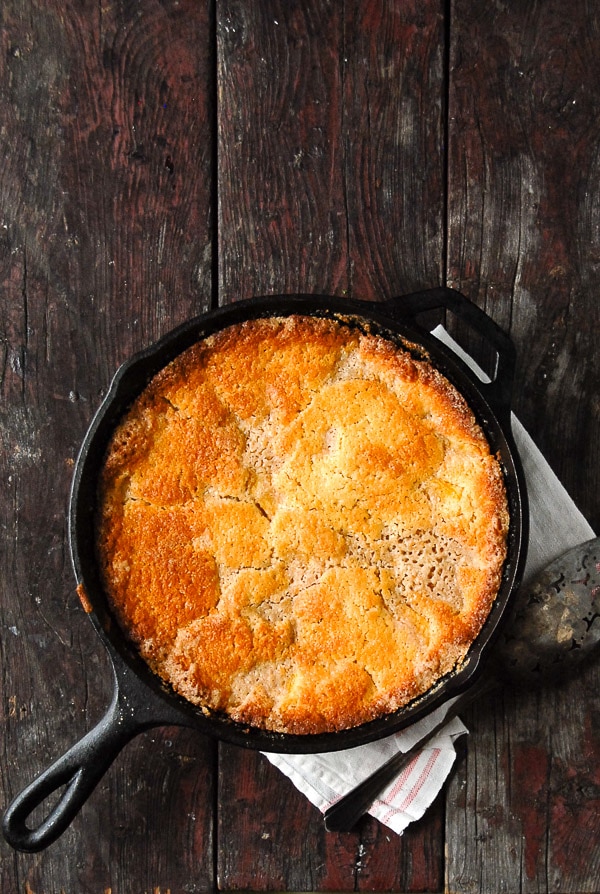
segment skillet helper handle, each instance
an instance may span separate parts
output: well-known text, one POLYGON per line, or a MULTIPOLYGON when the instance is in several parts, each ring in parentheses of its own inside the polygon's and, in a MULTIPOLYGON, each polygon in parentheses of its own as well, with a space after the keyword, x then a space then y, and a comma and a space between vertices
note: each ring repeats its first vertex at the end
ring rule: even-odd
POLYGON ((494 410, 500 415, 509 416, 511 407, 512 393, 516 362, 516 352, 512 340, 484 311, 458 291, 447 287, 439 287, 407 294, 385 302, 386 310, 397 318, 414 320, 419 314, 429 311, 439 309, 449 310, 486 340, 496 353, 496 364, 490 382, 482 382, 480 388, 494 410))
POLYGON ((16 797, 8 808, 3 819, 2 830, 6 841, 17 850, 28 852, 37 852, 52 844, 68 827, 108 768, 125 744, 141 730, 140 724, 128 710, 116 686, 112 703, 104 716, 95 727, 43 772, 16 797), (64 787, 57 803, 37 826, 30 828, 26 822, 33 811, 41 807, 44 801, 64 787))

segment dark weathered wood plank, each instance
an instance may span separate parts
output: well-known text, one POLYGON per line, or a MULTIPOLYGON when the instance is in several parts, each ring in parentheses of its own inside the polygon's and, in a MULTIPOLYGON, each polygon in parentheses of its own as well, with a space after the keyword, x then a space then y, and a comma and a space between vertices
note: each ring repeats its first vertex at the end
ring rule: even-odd
POLYGON ((441 889, 440 845, 443 839, 442 813, 437 804, 421 823, 408 829, 402 839, 370 817, 365 817, 353 833, 340 835, 325 832, 320 814, 264 757, 229 746, 220 746, 219 835, 219 888, 223 890, 353 891, 360 890, 436 891, 441 889))
MULTIPOLYGON (((212 43, 209 4, 196 2, 68 3, 6 0, 0 8, 0 184, 1 468, 2 704, 2 804, 98 720, 109 700, 110 675, 103 651, 76 599, 67 546, 66 509, 74 458, 85 429, 118 362, 211 301, 212 284, 212 43)), ((68 891, 143 890, 200 891, 212 888, 213 745, 180 729, 142 735, 123 752, 66 834, 40 856, 15 855, 3 842, 0 846, 0 888, 4 891, 68 891)))
POLYGON ((220 752, 219 868, 218 880, 220 889, 275 890, 353 890, 356 883, 355 861, 358 842, 354 836, 336 843, 333 854, 329 851, 317 812, 263 756, 221 745, 220 752))
POLYGON ((445 172, 445 72, 446 34, 445 3, 436 1, 392 3, 372 2, 344 3, 344 40, 342 64, 344 169, 351 288, 354 295, 375 300, 441 284, 444 278, 445 172))
POLYGON ((227 0, 217 7, 218 68, 219 196, 219 283, 221 303, 257 294, 309 291, 344 292, 349 280, 342 145, 342 86, 341 57, 343 50, 342 5, 331 2, 287 3, 274 0, 256 5, 227 0))
MULTIPOLYGON (((448 280, 478 302, 512 334, 518 350, 516 411, 592 525, 598 526, 599 485, 597 384, 600 379, 598 339, 598 178, 599 136, 596 124, 600 96, 596 71, 600 40, 600 21, 597 11, 584 2, 480 6, 456 0, 452 5, 449 129, 448 280)), ((600 669, 596 664, 575 680, 544 692, 507 694, 476 710, 466 719, 471 728, 465 760, 448 792, 446 831, 448 846, 447 884, 451 891, 597 891, 600 874, 600 806, 597 770, 600 747, 598 724, 600 669)))
POLYGON ((598 527, 598 409, 595 396, 598 374, 596 342, 600 326, 596 293, 598 281, 598 83, 594 72, 600 38, 600 20, 584 1, 567 7, 553 2, 532 8, 497 10, 493 16, 457 1, 453 12, 450 126, 449 281, 479 300, 499 322, 512 332, 519 354, 516 410, 566 487, 593 525, 598 527))
MULTIPOLYGON (((444 24, 440 3, 412 4, 308 2, 249 4, 228 0, 217 5, 218 65, 219 301, 227 302, 258 293, 321 292, 377 299, 441 281, 443 265, 443 97, 444 24)), ((284 890, 438 890, 442 884, 442 801, 423 822, 400 838, 367 818, 358 831, 345 837, 325 833, 319 813, 260 756, 224 746, 220 750, 218 881, 221 889, 284 890)))

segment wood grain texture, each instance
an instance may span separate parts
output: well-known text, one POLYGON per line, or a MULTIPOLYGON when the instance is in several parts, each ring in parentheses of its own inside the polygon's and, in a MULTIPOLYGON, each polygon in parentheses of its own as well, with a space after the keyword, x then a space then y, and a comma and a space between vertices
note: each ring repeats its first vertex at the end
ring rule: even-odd
MULTIPOLYGON (((599 197, 597 112, 600 96, 596 71, 600 40, 600 18, 586 3, 498 4, 485 8, 457 0, 452 4, 449 97, 448 278, 511 332, 519 353, 515 410, 591 524, 598 528, 599 319, 598 315, 599 197)), ((467 755, 448 791, 446 884, 451 891, 592 892, 600 886, 599 690, 600 672, 597 663, 575 680, 539 693, 507 693, 466 718, 471 730, 467 755)))
MULTIPOLYGON (((109 700, 110 674, 104 653, 76 599, 67 543, 66 510, 74 460, 82 435, 119 361, 186 317, 210 304, 212 289, 212 75, 212 46, 209 8, 196 2, 84 3, 8 2, 0 8, 0 221, 1 383, 2 581, 2 805, 99 719, 109 700)), ((13 892, 152 890, 195 891, 212 888, 213 745, 175 729, 138 737, 122 754, 61 840, 38 857, 15 855, 3 842, 0 852, 0 889, 13 892)))
POLYGON ((440 2, 389 5, 378 0, 367 3, 303 2, 284 3, 273 0, 253 7, 238 0, 228 0, 218 5, 219 161, 219 299, 226 302, 255 294, 312 291, 379 299, 441 282, 444 212, 443 96, 444 25, 440 2))
POLYGON ((392 3, 372 1, 344 3, 343 98, 343 140, 351 287, 353 295, 378 300, 443 283, 443 268, 445 228, 445 135, 446 43, 444 3, 436 1, 392 3))
POLYGON ((583 1, 566 7, 554 2, 526 7, 498 5, 492 17, 487 10, 456 0, 452 18, 449 147, 448 279, 487 309, 514 336, 519 358, 516 411, 593 527, 600 526, 597 495, 599 489, 597 385, 600 375, 597 341, 600 325, 598 302, 592 299, 599 285, 600 232, 598 174, 600 135, 597 125, 598 81, 595 75, 600 44, 600 18, 583 1))
POLYGON ((218 133, 219 285, 221 302, 254 295, 306 291, 342 292, 348 288, 347 224, 344 191, 343 151, 340 141, 342 122, 342 79, 343 25, 340 4, 333 2, 276 2, 248 4, 239 0, 226 0, 217 7, 218 69, 218 133))
POLYGON ((442 873, 439 847, 443 837, 442 804, 435 805, 421 823, 410 829, 400 838, 370 817, 365 817, 351 834, 326 833, 320 814, 266 758, 253 752, 241 752, 231 746, 220 746, 218 841, 218 886, 220 890, 353 891, 441 891, 442 873))

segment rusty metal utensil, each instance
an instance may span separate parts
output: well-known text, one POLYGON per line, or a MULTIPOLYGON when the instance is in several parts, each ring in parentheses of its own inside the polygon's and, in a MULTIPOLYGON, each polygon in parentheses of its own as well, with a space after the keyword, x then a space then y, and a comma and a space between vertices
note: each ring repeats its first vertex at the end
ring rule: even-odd
POLYGON ((515 594, 513 608, 490 655, 489 665, 479 681, 460 696, 441 722, 409 751, 396 754, 370 776, 341 798, 324 813, 325 827, 331 831, 349 831, 391 781, 407 767, 417 753, 455 716, 479 696, 505 683, 516 685, 541 685, 564 678, 590 656, 600 643, 600 538, 595 538, 568 551, 545 568, 515 594))

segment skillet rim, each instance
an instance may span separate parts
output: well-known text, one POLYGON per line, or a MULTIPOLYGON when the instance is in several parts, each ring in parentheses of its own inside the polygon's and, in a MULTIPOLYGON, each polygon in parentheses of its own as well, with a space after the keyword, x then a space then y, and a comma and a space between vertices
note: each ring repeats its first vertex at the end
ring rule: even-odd
MULTIPOLYGON (((150 690, 155 697, 157 716, 164 705, 168 721, 191 727, 220 740, 258 750, 286 753, 310 753, 341 750, 374 741, 407 727, 473 684, 491 647, 521 579, 525 560, 528 526, 525 480, 518 453, 512 436, 509 406, 481 381, 461 359, 434 336, 416 325, 414 307, 403 313, 402 296, 384 303, 312 294, 264 295, 242 300, 190 318, 120 365, 102 402, 90 422, 74 468, 69 508, 69 542, 74 573, 85 610, 109 653, 117 678, 127 675, 130 700, 147 705, 150 690), (330 317, 379 332, 406 347, 406 342, 441 371, 464 396, 486 435, 492 449, 500 456, 510 511, 508 554, 499 591, 486 621, 460 666, 438 680, 431 689, 398 710, 357 726, 337 731, 302 735, 276 732, 242 724, 214 711, 207 713, 179 695, 153 673, 122 632, 105 602, 92 546, 97 474, 111 432, 130 404, 158 371, 191 345, 213 333, 246 320, 269 316, 285 316, 293 314, 330 317)), ((504 336, 509 351, 513 344, 486 314, 485 319, 504 336)), ((502 382, 502 394, 510 392, 511 383, 502 382)))

